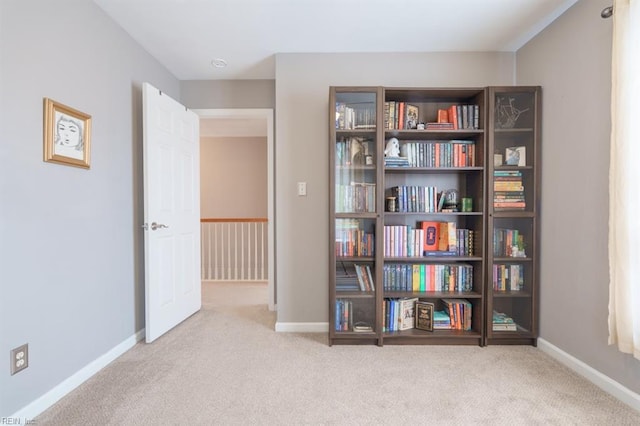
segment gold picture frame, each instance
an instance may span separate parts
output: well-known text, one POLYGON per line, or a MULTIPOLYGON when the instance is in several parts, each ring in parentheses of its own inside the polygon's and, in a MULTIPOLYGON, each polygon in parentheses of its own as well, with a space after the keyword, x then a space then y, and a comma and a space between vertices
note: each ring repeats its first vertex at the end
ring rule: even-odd
POLYGON ((44 98, 44 161, 89 169, 90 165, 91 121, 91 116, 87 114, 48 98, 44 98))

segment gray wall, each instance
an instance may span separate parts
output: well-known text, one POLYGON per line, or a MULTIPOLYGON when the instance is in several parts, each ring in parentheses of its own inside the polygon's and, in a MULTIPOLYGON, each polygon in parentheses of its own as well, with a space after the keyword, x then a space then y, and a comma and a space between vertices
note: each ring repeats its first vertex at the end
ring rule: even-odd
POLYGON ((328 179, 328 107, 329 85, 436 87, 478 87, 513 84, 514 55, 506 53, 444 53, 394 54, 277 54, 276 59, 276 183, 278 190, 276 194, 276 233, 277 253, 276 260, 278 299, 278 322, 328 322, 328 317, 328 179), (306 180, 308 196, 303 197, 296 196, 296 184, 306 180))
POLYGON ((142 211, 141 182, 141 82, 147 81, 179 100, 179 82, 142 49, 90 0, 1 0, 0 5, 0 109, 2 142, 0 146, 0 272, 0 417, 10 415, 27 405, 144 327, 142 211), (93 119, 91 169, 87 170, 43 162, 43 97, 48 97, 92 115, 93 119), (30 367, 15 376, 9 376, 8 358, 10 349, 29 342, 30 367))
POLYGON ((590 0, 577 3, 517 53, 517 84, 539 84, 543 86, 543 120, 541 246, 541 313, 540 333, 542 338, 636 392, 640 394, 640 363, 631 356, 623 354, 607 344, 608 288, 608 191, 610 114, 612 19, 602 20, 600 11, 611 4, 611 0, 590 0))
POLYGON ((191 80, 189 81, 181 81, 180 85, 181 95, 181 103, 190 108, 195 109, 222 108, 275 108, 275 80, 191 80))

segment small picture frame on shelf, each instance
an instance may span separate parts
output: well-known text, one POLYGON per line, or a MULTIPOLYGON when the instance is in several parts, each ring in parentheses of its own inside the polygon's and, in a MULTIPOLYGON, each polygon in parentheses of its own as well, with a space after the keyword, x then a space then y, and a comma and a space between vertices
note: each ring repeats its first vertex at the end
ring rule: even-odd
POLYGON ((503 165, 503 155, 501 154, 494 154, 494 167, 499 167, 503 165))
POLYGON ((505 150, 505 165, 519 166, 521 167, 526 166, 526 146, 517 146, 515 147, 507 147, 505 150))
POLYGON ((417 301, 415 304, 415 328, 421 330, 429 331, 433 331, 433 323, 434 303, 430 302, 422 301, 417 301))
POLYGON ((419 107, 415 105, 407 104, 406 106, 407 110, 406 115, 406 122, 405 129, 418 129, 419 107))

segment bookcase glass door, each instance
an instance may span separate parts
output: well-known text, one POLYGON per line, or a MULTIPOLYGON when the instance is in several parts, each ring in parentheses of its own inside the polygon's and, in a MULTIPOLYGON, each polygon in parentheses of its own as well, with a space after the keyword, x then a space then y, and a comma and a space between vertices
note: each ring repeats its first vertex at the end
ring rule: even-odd
POLYGON ((380 198, 378 194, 379 170, 378 103, 380 88, 331 88, 330 93, 330 160, 334 167, 330 185, 333 193, 331 203, 331 228, 333 245, 330 257, 331 266, 330 295, 330 343, 376 341, 378 336, 376 295, 378 274, 375 262, 380 198))
POLYGON ((488 229, 489 235, 488 242, 487 295, 488 293, 486 335, 488 344, 526 343, 535 345, 537 336, 538 264, 538 226, 540 133, 540 87, 503 87, 489 89, 490 109, 493 114, 489 124, 489 152, 493 155, 489 169, 488 204, 490 211, 488 229))

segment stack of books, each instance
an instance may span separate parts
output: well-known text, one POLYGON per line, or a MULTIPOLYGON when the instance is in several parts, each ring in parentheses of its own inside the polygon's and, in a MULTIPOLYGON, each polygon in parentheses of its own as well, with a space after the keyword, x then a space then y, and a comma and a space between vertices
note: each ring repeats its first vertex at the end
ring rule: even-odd
POLYGON ((492 331, 517 331, 517 326, 513 319, 504 313, 501 313, 494 310, 493 312, 492 327, 492 331))
POLYGON ((386 168, 387 167, 409 167, 410 163, 409 162, 408 157, 394 157, 390 156, 384 158, 386 168))
POLYGON ((434 318, 433 326, 434 330, 448 330, 452 328, 449 314, 444 311, 435 311, 433 316, 434 318))
POLYGON ((522 176, 522 172, 515 170, 496 170, 494 173, 494 210, 524 210, 526 206, 522 176))

